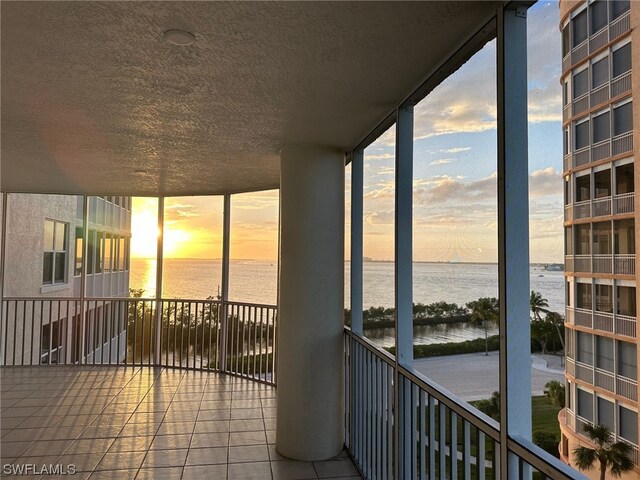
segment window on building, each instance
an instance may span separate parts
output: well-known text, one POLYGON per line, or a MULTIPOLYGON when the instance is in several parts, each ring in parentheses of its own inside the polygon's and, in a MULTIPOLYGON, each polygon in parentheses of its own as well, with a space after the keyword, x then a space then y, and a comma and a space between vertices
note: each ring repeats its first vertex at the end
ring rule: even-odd
POLYGON ((571 382, 567 381, 565 387, 565 393, 566 391, 565 400, 565 405, 569 410, 573 410, 572 393, 572 386, 571 382))
POLYGON ((96 241, 96 234, 95 230, 89 230, 87 237, 87 263, 86 261, 87 274, 93 274, 95 269, 96 241))
POLYGON ((617 309, 616 313, 619 315, 624 315, 634 317, 636 316, 636 288, 628 286, 617 286, 617 309))
POLYGON ((119 266, 119 270, 125 270, 125 238, 123 237, 119 239, 119 259, 118 264, 119 266))
POLYGON ((592 64, 592 88, 594 89, 604 84, 609 81, 609 58, 605 57, 600 60, 592 64))
POLYGON ((587 171, 587 175, 576 176, 575 180, 576 188, 576 202, 579 202, 589 200, 591 197, 591 193, 590 176, 587 171))
POLYGON ((613 108, 613 134, 618 135, 623 134, 629 132, 633 129, 632 110, 632 102, 628 102, 624 104, 613 108))
POLYGON ((588 89, 588 69, 585 68, 581 71, 573 75, 573 99, 576 99, 587 93, 588 89))
POLYGON ((65 283, 67 277, 66 267, 67 269, 67 230, 68 224, 51 220, 45 220, 44 244, 43 265, 43 284, 47 285, 65 283))
POLYGON ((593 224, 593 246, 592 250, 595 255, 609 255, 613 253, 612 238, 612 229, 611 222, 599 222, 593 224))
POLYGON ((572 42, 572 47, 576 48, 575 47, 579 45, 585 40, 587 39, 588 34, 587 12, 586 8, 572 19, 572 31, 573 35, 572 42))
POLYGON ((610 115, 609 110, 605 112, 597 115, 592 118, 593 138, 593 143, 597 143, 606 140, 610 138, 610 115))
POLYGON ((562 30, 562 54, 564 58, 570 51, 570 26, 568 23, 562 30))
POLYGON ((611 20, 614 20, 628 11, 630 7, 630 0, 614 0, 610 2, 611 20))
POLYGON ((576 237, 576 255, 589 255, 591 252, 591 239, 590 226, 591 225, 587 224, 574 225, 576 237))
POLYGON ((75 234, 75 262, 74 275, 77 276, 81 275, 82 271, 82 260, 84 252, 83 251, 83 229, 77 226, 75 234))
POLYGON ((95 268, 95 273, 102 273, 103 269, 104 261, 104 252, 105 248, 104 241, 104 232, 96 231, 96 245, 95 268))
POLYGON ((575 125, 575 149, 578 150, 588 146, 590 142, 589 139, 589 130, 590 126, 588 120, 582 122, 575 125))
POLYGON ((581 417, 589 421, 593 421, 593 394, 579 388, 577 390, 577 414, 581 417))
POLYGON ((618 374, 631 379, 637 379, 637 349, 635 344, 622 341, 617 341, 618 347, 618 374))
POLYGON ((577 307, 590 310, 592 309, 592 285, 588 283, 576 282, 577 294, 577 307))
POLYGON ((612 339, 600 336, 596 336, 596 367, 607 371, 613 373, 615 372, 614 353, 614 340, 612 339))
POLYGON ((619 407, 619 430, 618 435, 636 445, 638 444, 638 418, 637 413, 621 405, 619 407))
POLYGON ((564 127, 563 142, 563 155, 567 155, 569 153, 570 139, 570 131, 568 127, 564 127))
POLYGON ((632 63, 631 56, 631 44, 627 43, 626 45, 613 51, 612 55, 613 59, 613 65, 612 72, 613 78, 617 77, 631 70, 632 63))
POLYGON ((613 288, 611 285, 597 284, 595 285, 596 305, 596 310, 602 312, 609 313, 613 313, 613 288))
POLYGON ((577 332, 577 361, 589 365, 593 365, 593 336, 594 335, 582 332, 577 332))
POLYGON ((607 2, 604 0, 599 0, 592 3, 589 7, 590 12, 589 13, 591 22, 590 23, 590 34, 592 35, 600 30, 606 26, 608 21, 607 16, 607 2))
POLYGON ((112 269, 112 260, 113 244, 111 235, 108 233, 104 233, 104 271, 109 273, 112 269))
POLYGON ((615 431, 615 413, 614 406, 613 402, 607 400, 603 398, 597 397, 597 416, 598 414, 597 423, 600 425, 604 425, 609 427, 612 432, 615 431))

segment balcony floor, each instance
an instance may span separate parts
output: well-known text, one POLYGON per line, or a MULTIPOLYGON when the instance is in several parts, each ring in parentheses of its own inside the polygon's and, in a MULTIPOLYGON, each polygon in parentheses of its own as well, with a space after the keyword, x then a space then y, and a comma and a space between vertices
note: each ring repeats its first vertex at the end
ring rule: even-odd
MULTIPOLYGON (((275 452, 275 388, 229 375, 158 368, 120 367, 39 366, 35 367, 4 367, 0 369, 1 391, 1 428, 0 451, 2 465, 36 465, 39 469, 48 464, 76 465, 76 479, 184 479, 274 479, 361 478, 346 452, 333 459, 320 462, 299 462, 286 459, 275 452)), ((70 478, 66 476, 23 476, 18 478, 70 478)))

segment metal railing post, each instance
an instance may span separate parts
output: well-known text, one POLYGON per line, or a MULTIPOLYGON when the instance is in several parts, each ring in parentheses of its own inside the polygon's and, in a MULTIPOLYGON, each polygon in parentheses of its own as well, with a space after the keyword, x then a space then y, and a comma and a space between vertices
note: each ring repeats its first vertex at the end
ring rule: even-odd
POLYGON ((223 218, 222 267, 221 290, 220 317, 219 316, 220 328, 220 342, 218 354, 219 356, 218 364, 221 371, 227 371, 228 324, 227 305, 229 294, 229 263, 230 241, 230 206, 231 198, 230 194, 224 194, 223 218))
MULTIPOLYGON (((163 274, 163 249, 164 227, 164 196, 160 196, 158 199, 157 224, 158 231, 157 242, 156 275, 155 313, 155 334, 154 359, 154 365, 161 365, 161 341, 162 319, 162 296, 163 274)), ((144 328, 144 318, 143 320, 143 330, 144 328)))
POLYGON ((83 220, 82 237, 82 250, 80 290, 80 314, 79 318, 80 322, 80 334, 78 340, 80 344, 79 363, 85 365, 87 352, 86 349, 87 344, 86 339, 89 330, 86 324, 87 320, 86 291, 87 257, 88 259, 88 238, 89 212, 88 203, 89 197, 83 194, 83 212, 82 216, 83 220))

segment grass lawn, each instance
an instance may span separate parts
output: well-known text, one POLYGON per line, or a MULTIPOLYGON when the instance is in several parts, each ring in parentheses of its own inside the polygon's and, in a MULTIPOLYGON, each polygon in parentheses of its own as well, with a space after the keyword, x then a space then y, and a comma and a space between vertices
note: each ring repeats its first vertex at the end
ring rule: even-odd
POLYGON ((560 430, 557 415, 561 408, 551 404, 549 400, 544 396, 532 396, 532 409, 533 431, 541 431, 553 433, 560 439, 560 430))

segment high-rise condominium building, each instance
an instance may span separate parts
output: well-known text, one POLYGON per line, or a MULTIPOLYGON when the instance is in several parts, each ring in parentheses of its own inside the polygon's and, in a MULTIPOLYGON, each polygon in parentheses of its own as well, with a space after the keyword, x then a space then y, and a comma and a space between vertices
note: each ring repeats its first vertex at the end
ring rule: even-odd
MULTIPOLYGON (((639 139, 640 111, 633 97, 640 94, 640 1, 586 1, 560 1, 562 41, 562 68, 564 166, 566 313, 566 406, 559 417, 562 434, 560 448, 562 459, 574 465, 574 447, 589 444, 583 429, 586 424, 608 425, 617 440, 632 445, 634 460, 638 466, 638 354, 637 305, 639 296, 635 253, 638 243, 635 228, 640 210, 634 187, 638 183, 637 150, 633 143, 639 139)), ((637 467, 624 478, 639 478, 640 468, 637 467)))
POLYGON ((0 360, 6 365, 28 365, 42 363, 82 363, 83 359, 92 363, 103 363, 120 359, 126 354, 125 323, 127 313, 123 304, 112 302, 111 297, 129 297, 129 251, 131 224, 131 197, 87 197, 87 231, 84 235, 84 197, 72 195, 48 195, 8 194, 6 207, 7 223, 4 275, 5 281, 3 294, 6 301, 6 315, 14 320, 7 323, 5 335, 30 339, 34 341, 0 342, 0 360), (82 257, 85 253, 87 257, 84 290, 81 289, 82 273, 82 257), (80 298, 86 298, 84 316, 80 306, 80 298), (34 301, 28 302, 17 300, 25 295, 34 301), (88 338, 84 345, 80 338, 88 338))

